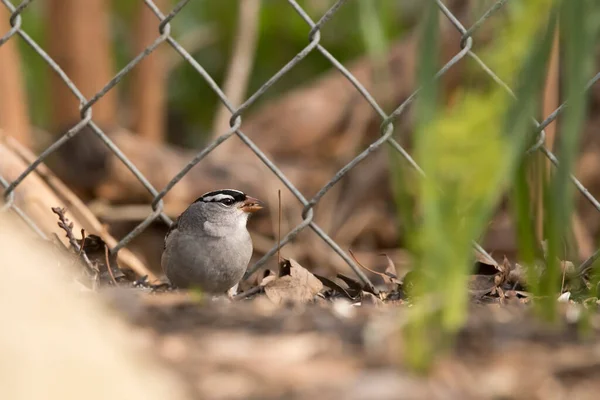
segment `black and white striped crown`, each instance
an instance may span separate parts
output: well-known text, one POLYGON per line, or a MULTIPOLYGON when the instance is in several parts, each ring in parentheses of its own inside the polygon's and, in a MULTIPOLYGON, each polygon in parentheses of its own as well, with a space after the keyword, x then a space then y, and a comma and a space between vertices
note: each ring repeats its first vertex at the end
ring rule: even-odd
POLYGON ((223 189, 209 192, 204 194, 195 201, 197 202, 201 201, 204 202, 213 202, 228 203, 230 204, 245 201, 247 197, 246 194, 240 191, 232 189, 223 189))

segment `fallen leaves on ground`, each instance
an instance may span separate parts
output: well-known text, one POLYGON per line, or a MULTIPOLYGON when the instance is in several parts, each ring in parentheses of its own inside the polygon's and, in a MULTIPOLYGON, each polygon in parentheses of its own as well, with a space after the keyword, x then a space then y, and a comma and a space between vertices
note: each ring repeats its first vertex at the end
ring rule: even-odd
POLYGON ((323 289, 323 285, 320 280, 294 260, 282 260, 281 275, 277 278, 267 283, 264 287, 265 294, 269 300, 276 304, 293 303, 305 303, 313 301, 316 295, 323 289))
MULTIPOLYGON (((158 301, 174 294, 148 295, 138 294, 136 299, 121 299, 130 307, 137 303, 134 324, 146 332, 153 332, 148 348, 184 378, 195 398, 210 399, 284 398, 289 399, 337 398, 350 399, 459 399, 463 398, 490 399, 568 398, 595 399, 600 388, 600 353, 592 350, 600 345, 599 322, 597 314, 592 319, 593 333, 584 341, 572 334, 576 324, 568 321, 568 309, 560 316, 567 321, 566 327, 551 329, 533 319, 530 309, 484 305, 472 306, 467 324, 458 334, 455 350, 438 359, 428 377, 411 374, 404 366, 401 323, 407 316, 407 307, 356 307, 346 300, 310 304, 300 308, 280 307, 261 295, 244 302, 205 302, 201 304, 178 297, 172 301, 158 301)), ((367 293, 363 299, 380 300, 367 293)))

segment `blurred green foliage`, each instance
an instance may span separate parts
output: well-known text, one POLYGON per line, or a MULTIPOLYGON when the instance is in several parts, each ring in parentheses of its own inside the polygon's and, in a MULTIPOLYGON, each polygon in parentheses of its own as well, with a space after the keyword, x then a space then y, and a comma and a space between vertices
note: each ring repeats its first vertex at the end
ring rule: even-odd
MULTIPOLYGON (((263 0, 260 15, 260 29, 255 62, 248 89, 249 95, 256 90, 308 45, 309 26, 286 1, 263 0)), ((176 37, 200 24, 206 24, 216 31, 216 43, 200 50, 193 55, 217 82, 222 83, 233 44, 237 20, 238 0, 208 1, 189 2, 185 11, 176 17, 172 26, 176 37)), ((190 122, 191 132, 205 132, 211 128, 211 122, 218 104, 216 98, 192 68, 184 64, 170 77, 169 92, 169 105, 186 120, 190 122)), ((321 41, 333 55, 343 62, 359 57, 365 52, 357 20, 360 9, 358 2, 347 2, 321 30, 321 41)), ((296 87, 301 87, 331 68, 330 63, 316 51, 308 56, 270 89, 251 109, 296 87)), ((399 12, 393 12, 394 2, 385 1, 376 10, 378 20, 389 36, 398 37, 403 29, 399 12)), ((334 1, 299 1, 313 21, 317 21, 334 1)))
POLYGON ((574 191, 569 176, 579 144, 579 136, 587 107, 583 93, 584 84, 591 76, 589 57, 593 57, 591 39, 595 34, 589 19, 599 8, 591 1, 578 2, 545 0, 529 0, 511 9, 489 44, 478 52, 489 68, 514 90, 516 101, 500 85, 466 86, 461 88, 451 105, 441 104, 438 81, 431 79, 440 67, 437 57, 438 8, 432 3, 424 18, 418 73, 421 90, 416 103, 417 124, 414 137, 416 159, 428 176, 420 182, 420 192, 415 207, 421 217, 408 244, 416 260, 410 293, 412 300, 411 317, 405 329, 408 341, 406 358, 417 369, 426 369, 434 354, 449 343, 466 320, 468 293, 466 289, 473 263, 472 241, 479 238, 504 193, 515 186, 518 194, 515 198, 515 213, 520 235, 519 246, 527 267, 534 272, 534 259, 538 245, 534 237, 531 209, 533 205, 527 195, 526 169, 521 166, 528 156, 526 150, 538 139, 532 119, 539 111, 547 65, 558 15, 562 33, 564 53, 568 55, 563 92, 572 104, 562 121, 559 159, 565 159, 554 172, 546 189, 546 203, 545 236, 548 240, 548 255, 543 274, 530 274, 530 289, 540 299, 535 301, 539 314, 551 321, 556 315, 557 301, 561 288, 559 256, 563 241, 569 233, 574 191))
MULTIPOLYGON (((188 3, 172 22, 172 35, 176 40, 191 32, 214 35, 214 39, 204 46, 192 52, 192 56, 201 64, 217 83, 221 85, 229 62, 235 34, 238 14, 238 0, 196 0, 188 3)), ((259 35, 255 62, 248 88, 248 96, 255 91, 308 44, 309 26, 286 1, 274 0, 263 0, 260 14, 259 35)), ((168 77, 168 109, 170 136, 176 143, 199 147, 210 128, 219 102, 217 97, 194 69, 185 62, 180 62, 168 77)), ((366 52, 359 20, 364 6, 363 2, 348 1, 321 30, 321 43, 343 63, 358 58, 366 52)), ((33 122, 42 128, 48 125, 48 105, 50 101, 48 79, 50 70, 33 50, 20 40, 33 122)), ((133 29, 135 17, 140 1, 121 1, 113 0, 111 11, 111 26, 115 64, 115 72, 125 66, 133 57, 133 29)), ((257 105, 303 85, 331 69, 330 63, 315 51, 273 86, 259 101, 257 105)), ((388 0, 375 3, 370 17, 387 37, 397 39, 406 30, 405 15, 406 4, 388 0)), ((45 46, 46 28, 51 29, 51 25, 45 18, 45 2, 34 2, 23 14, 24 28, 41 46, 45 46)), ((335 1, 328 0, 304 0, 299 2, 313 21, 317 21, 335 1)), ((126 100, 129 81, 128 76, 117 87, 121 99, 126 100)), ((167 51, 168 57, 181 57, 173 51, 167 51)), ((171 6, 177 3, 171 0, 171 6)))

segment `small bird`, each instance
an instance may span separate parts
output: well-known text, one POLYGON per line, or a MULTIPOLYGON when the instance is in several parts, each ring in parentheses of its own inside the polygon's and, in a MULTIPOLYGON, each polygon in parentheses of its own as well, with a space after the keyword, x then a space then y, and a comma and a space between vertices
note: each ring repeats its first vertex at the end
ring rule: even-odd
POLYGON ((223 189, 206 193, 189 206, 172 225, 166 236, 161 261, 164 272, 172 285, 182 288, 197 287, 206 293, 221 294, 237 286, 246 270, 253 251, 252 241, 246 226, 249 215, 263 208, 260 201, 237 190, 223 189))

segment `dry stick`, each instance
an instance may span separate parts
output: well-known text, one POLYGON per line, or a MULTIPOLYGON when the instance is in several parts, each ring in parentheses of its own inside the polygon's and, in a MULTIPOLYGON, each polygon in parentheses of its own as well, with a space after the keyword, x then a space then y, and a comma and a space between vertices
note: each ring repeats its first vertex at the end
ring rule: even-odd
POLYGON ((278 189, 278 248, 277 252, 278 266, 282 265, 281 264, 281 229, 282 212, 281 195, 281 191, 282 190, 278 189))
MULTIPOLYGON (((79 259, 84 253, 83 249, 87 238, 85 232, 85 231, 82 227, 81 229, 81 235, 82 239, 81 240, 81 244, 77 254, 77 259, 79 259)), ((73 263, 74 266, 76 260, 73 263)))
POLYGON ((372 270, 360 263, 350 248, 348 251, 352 258, 359 266, 367 271, 380 276, 384 279, 384 281, 390 280, 389 276, 383 273, 376 271, 372 270))
MULTIPOLYGON (((44 206, 41 210, 45 210, 47 204, 50 209, 52 204, 60 203, 67 206, 78 224, 86 227, 88 231, 96 231, 106 242, 109 247, 116 245, 117 240, 110 235, 107 230, 80 199, 43 164, 40 164, 30 178, 26 179, 20 186, 24 194, 31 190, 32 196, 23 197, 32 197, 35 204, 40 203, 44 206)), ((21 170, 38 158, 29 150, 10 137, 3 137, 0 129, 0 137, 2 141, 0 145, 0 159, 5 162, 2 158, 3 146, 8 152, 8 158, 9 167, 15 167, 21 170)), ((129 249, 125 248, 120 250, 117 257, 121 264, 126 266, 141 276, 148 275, 150 280, 157 280, 156 276, 129 249)), ((53 224, 45 213, 39 212, 37 207, 31 210, 34 221, 45 231, 50 231, 53 224)), ((60 239, 62 246, 69 247, 60 239)))
POLYGON ((587 274, 592 268, 594 263, 600 258, 600 249, 598 249, 587 259, 578 267, 578 274, 579 276, 583 276, 587 274))
POLYGON ((258 285, 256 286, 251 288, 243 292, 237 294, 231 298, 235 301, 238 301, 246 298, 254 294, 258 293, 263 289, 263 285, 258 285))
POLYGON ((81 236, 82 236, 80 248, 78 253, 78 257, 80 257, 83 252, 83 251, 87 237, 86 236, 85 231, 82 227, 81 230, 81 236))
MULTIPOLYGON (((73 261, 71 265, 72 266, 74 266, 78 260, 82 255, 85 242, 86 238, 85 231, 82 227, 81 232, 82 239, 81 240, 81 244, 78 251, 77 252, 77 256, 73 261)), ((68 225, 72 230, 73 223, 72 223, 68 225)), ((62 242, 63 241, 59 242, 62 243, 62 242)), ((60 222, 59 225, 60 227, 60 222)), ((66 246, 65 247, 68 249, 66 246)))
MULTIPOLYGON (((78 244, 74 236, 72 231, 73 223, 69 223, 68 219, 65 216, 65 209, 58 207, 51 207, 53 212, 58 215, 59 219, 58 226, 65 231, 70 244, 78 253, 83 249, 78 244)), ((86 252, 82 252, 82 258, 86 266, 90 273, 95 274, 96 271, 91 262, 85 253, 86 252)))
MULTIPOLYGON (((361 267, 366 270, 372 273, 376 274, 380 276, 384 279, 384 282, 391 280, 390 277, 385 274, 372 270, 366 267, 359 262, 353 253, 349 248, 348 250, 349 252, 354 261, 361 267)), ((384 292, 377 292, 377 289, 371 284, 372 289, 373 287, 373 292, 370 292, 377 296, 380 300, 384 300, 384 292)))
MULTIPOLYGON (((258 28, 260 5, 260 0, 247 0, 239 2, 238 25, 234 47, 233 54, 230 61, 223 86, 223 91, 232 104, 236 106, 242 103, 247 88, 249 77, 253 67, 255 51, 258 35, 258 28)), ((217 113, 213 126, 213 139, 217 138, 229 125, 228 121, 230 112, 221 104, 217 113)), ((231 140, 220 147, 226 146, 231 144, 231 140)))
POLYGON ((105 243, 104 245, 105 253, 105 260, 108 272, 115 286, 117 286, 117 282, 115 278, 113 273, 112 268, 109 261, 109 252, 108 247, 105 243))

